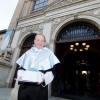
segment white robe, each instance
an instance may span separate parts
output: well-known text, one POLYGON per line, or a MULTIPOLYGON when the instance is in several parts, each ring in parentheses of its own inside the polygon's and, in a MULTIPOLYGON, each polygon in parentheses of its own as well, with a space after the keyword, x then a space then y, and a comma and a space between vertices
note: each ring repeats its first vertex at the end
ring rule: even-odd
MULTIPOLYGON (((60 62, 51 50, 45 47, 43 47, 43 48, 39 50, 35 47, 32 47, 32 48, 23 54, 16 62, 20 67, 22 67, 27 70, 29 68, 36 68, 38 70, 47 70, 53 68, 54 65, 58 63, 60 63, 60 62)), ((51 71, 47 72, 46 72, 44 76, 46 85, 50 83, 53 79, 54 77, 51 71)), ((18 76, 21 76, 22 75, 24 71, 20 70, 18 72, 18 76)))

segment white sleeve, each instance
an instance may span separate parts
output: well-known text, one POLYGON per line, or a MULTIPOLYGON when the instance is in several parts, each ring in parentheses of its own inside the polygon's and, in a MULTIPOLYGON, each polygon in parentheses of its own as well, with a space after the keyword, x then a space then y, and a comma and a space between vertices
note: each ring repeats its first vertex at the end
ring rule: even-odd
POLYGON ((52 81, 54 78, 54 76, 52 72, 50 71, 49 71, 45 73, 44 76, 45 81, 45 85, 47 85, 52 82, 52 81))
POLYGON ((23 67, 24 62, 25 58, 25 53, 15 62, 21 67, 23 67))
POLYGON ((51 66, 52 68, 55 64, 60 63, 60 62, 56 56, 55 57, 54 53, 51 53, 50 57, 49 55, 49 59, 51 66))

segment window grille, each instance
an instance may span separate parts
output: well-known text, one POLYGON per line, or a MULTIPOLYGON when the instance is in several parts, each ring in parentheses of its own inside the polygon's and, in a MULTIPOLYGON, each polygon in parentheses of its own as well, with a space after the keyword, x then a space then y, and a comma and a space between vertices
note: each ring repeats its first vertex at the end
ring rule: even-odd
POLYGON ((32 35, 30 36, 24 41, 23 46, 32 46, 34 43, 35 35, 32 35))
POLYGON ((84 22, 75 22, 69 25, 63 29, 62 30, 59 34, 57 38, 57 41, 61 41, 72 40, 84 39, 89 38, 96 38, 100 36, 100 31, 94 26, 88 23, 84 22))
POLYGON ((33 11, 34 10, 40 9, 48 5, 48 0, 35 0, 34 3, 33 11))

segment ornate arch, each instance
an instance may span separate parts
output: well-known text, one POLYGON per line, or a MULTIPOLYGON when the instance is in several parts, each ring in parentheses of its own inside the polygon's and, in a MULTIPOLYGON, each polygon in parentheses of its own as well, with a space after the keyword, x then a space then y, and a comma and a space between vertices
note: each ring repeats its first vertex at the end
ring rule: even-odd
POLYGON ((90 23, 82 21, 77 21, 75 22, 74 22, 70 24, 62 29, 57 37, 57 42, 71 40, 72 40, 87 39, 100 37, 100 31, 96 28, 98 27, 94 27, 96 26, 90 24, 90 23))
POLYGON ((96 18, 92 16, 83 15, 79 15, 79 16, 76 17, 78 18, 71 17, 65 20, 58 25, 54 31, 52 35, 51 40, 53 40, 54 43, 59 33, 66 24, 67 22, 69 24, 70 23, 74 21, 74 22, 80 20, 84 20, 86 22, 91 23, 99 29, 100 29, 99 25, 100 27, 100 19, 96 18))
POLYGON ((20 47, 22 47, 23 43, 25 40, 27 38, 31 35, 33 34, 34 36, 37 32, 38 35, 40 33, 36 31, 31 32, 33 33, 27 32, 27 33, 23 35, 23 37, 19 40, 18 45, 20 45, 20 47))

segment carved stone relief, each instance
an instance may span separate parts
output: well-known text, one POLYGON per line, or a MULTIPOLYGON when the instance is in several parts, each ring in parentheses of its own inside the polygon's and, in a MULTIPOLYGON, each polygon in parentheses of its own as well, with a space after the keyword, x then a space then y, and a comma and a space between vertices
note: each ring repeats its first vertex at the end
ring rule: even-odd
POLYGON ((55 39, 54 41, 54 39, 50 39, 50 44, 54 44, 55 39))
POLYGON ((44 19, 44 23, 47 23, 52 22, 53 18, 46 18, 48 19, 44 19))
POLYGON ((60 23, 67 19, 71 17, 73 17, 73 15, 65 15, 67 16, 63 16, 58 18, 54 18, 52 22, 52 27, 51 30, 52 28, 51 32, 51 36, 53 32, 60 23))
POLYGON ((100 8, 96 8, 96 9, 86 11, 78 13, 78 15, 86 15, 93 16, 100 19, 100 8))
POLYGON ((5 61, 6 61, 10 62, 12 58, 14 50, 15 49, 10 46, 12 45, 7 45, 9 46, 5 49, 0 51, 0 58, 1 58, 5 61))
POLYGON ((80 2, 85 1, 94 1, 92 0, 57 0, 51 4, 47 7, 46 11, 50 9, 50 10, 64 6, 68 6, 68 5, 80 2))
POLYGON ((28 32, 33 33, 31 32, 36 31, 40 33, 43 33, 43 28, 44 24, 42 23, 40 24, 32 25, 24 27, 17 28, 19 29, 21 34, 20 33, 19 41, 23 36, 24 35, 28 32))
POLYGON ((56 18, 55 17, 52 21, 52 29, 51 27, 52 31, 51 29, 51 36, 52 34, 59 24, 63 22, 65 20, 71 17, 74 17, 74 19, 77 19, 79 15, 86 15, 93 16, 99 19, 100 19, 100 8, 96 9, 95 9, 82 12, 73 14, 67 16, 67 15, 62 17, 56 18))
MULTIPOLYGON (((32 33, 30 32, 34 31, 37 31, 41 33, 43 33, 43 28, 45 22, 46 23, 52 22, 51 34, 52 36, 52 34, 59 24, 63 22, 65 20, 71 17, 74 17, 74 19, 77 19, 79 15, 87 15, 96 17, 100 19, 100 8, 96 9, 95 9, 82 12, 72 14, 64 16, 63 16, 56 18, 48 18, 44 19, 44 23, 33 25, 29 25, 31 26, 17 28, 17 30, 20 30, 21 32, 20 38, 25 34, 28 32, 32 33)), ((50 4, 47 8, 47 9, 44 10, 44 12, 48 10, 51 10, 57 7, 62 7, 60 6, 68 5, 76 3, 80 3, 78 2, 83 3, 84 3, 84 1, 89 3, 89 1, 91 1, 91 2, 95 0, 57 0, 56 1, 50 4)))
POLYGON ((58 24, 61 20, 61 18, 54 18, 53 20, 53 24, 58 24))
MULTIPOLYGON (((17 19, 19 20, 19 21, 23 19, 24 20, 27 18, 31 17, 35 17, 40 15, 41 17, 41 13, 43 15, 44 14, 48 11, 50 11, 54 9, 58 9, 62 7, 66 7, 71 5, 79 3, 78 4, 78 5, 84 3, 82 4, 86 3, 90 3, 95 0, 55 0, 55 1, 51 3, 51 4, 47 6, 42 9, 34 11, 31 12, 30 15, 25 16, 22 18, 17 19)), ((46 19, 45 18, 45 20, 46 20, 46 19)))

